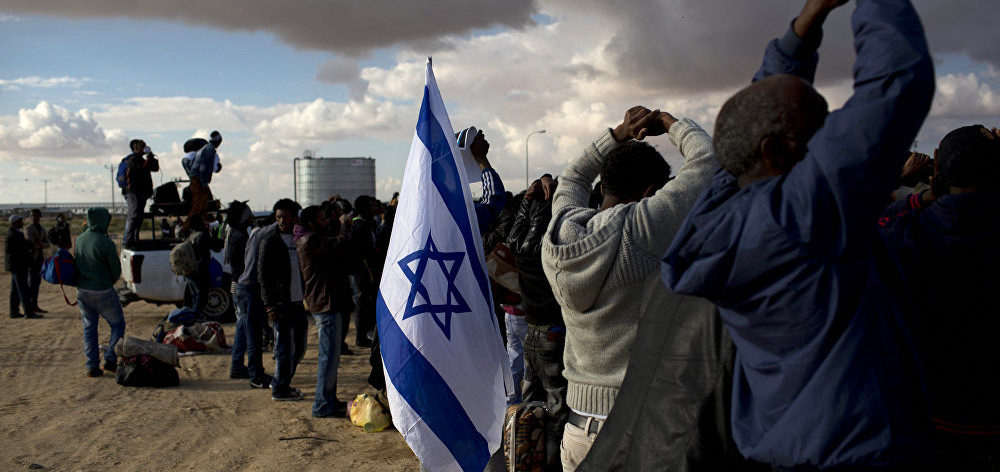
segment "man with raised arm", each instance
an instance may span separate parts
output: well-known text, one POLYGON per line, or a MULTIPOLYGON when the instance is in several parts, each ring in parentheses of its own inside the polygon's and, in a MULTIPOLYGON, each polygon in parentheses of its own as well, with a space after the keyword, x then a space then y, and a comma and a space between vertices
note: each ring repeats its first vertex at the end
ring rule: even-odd
POLYGON ((822 24, 829 12, 847 0, 808 0, 788 32, 769 44, 754 83, 729 99, 718 113, 713 144, 722 169, 695 205, 664 258, 663 281, 674 291, 702 296, 716 303, 737 348, 732 411, 733 436, 742 454, 780 470, 896 467, 919 471, 929 424, 925 393, 913 346, 902 318, 898 294, 890 281, 876 222, 897 182, 908 149, 929 110, 934 89, 933 67, 918 15, 908 0, 858 0, 852 20, 857 58, 854 67, 854 93, 842 109, 828 114, 826 102, 811 85, 817 62, 822 24))

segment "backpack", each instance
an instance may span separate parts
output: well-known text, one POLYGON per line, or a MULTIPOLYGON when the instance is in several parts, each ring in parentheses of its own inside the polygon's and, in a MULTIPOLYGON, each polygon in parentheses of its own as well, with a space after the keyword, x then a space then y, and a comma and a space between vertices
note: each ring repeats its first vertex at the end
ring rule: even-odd
POLYGON ((542 472, 546 466, 546 436, 545 432, 546 412, 544 402, 527 402, 509 406, 506 411, 503 430, 503 449, 507 471, 514 472, 542 472))
POLYGON ((65 302, 71 306, 76 306, 78 302, 70 302, 64 290, 64 285, 76 286, 77 282, 75 261, 72 255, 65 248, 59 248, 55 254, 45 260, 42 266, 42 275, 43 279, 52 284, 59 284, 63 294, 65 302))
POLYGON ((176 246, 170 251, 169 261, 172 270, 176 275, 187 276, 194 272, 197 268, 197 261, 192 239, 196 233, 193 234, 176 246))
POLYGON ((170 387, 179 385, 179 376, 175 367, 149 355, 143 355, 125 357, 116 372, 116 382, 123 386, 146 387, 170 387))
POLYGON ((130 156, 126 156, 121 160, 117 169, 116 181, 118 186, 122 189, 126 189, 128 184, 127 174, 128 166, 128 160, 130 156))

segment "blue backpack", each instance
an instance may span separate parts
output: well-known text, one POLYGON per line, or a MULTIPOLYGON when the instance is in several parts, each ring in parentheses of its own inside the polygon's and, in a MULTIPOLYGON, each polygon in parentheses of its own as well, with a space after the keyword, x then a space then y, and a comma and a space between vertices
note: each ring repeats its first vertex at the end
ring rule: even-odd
POLYGON ((128 162, 129 156, 125 156, 121 161, 117 169, 116 182, 120 188, 125 189, 128 183, 127 178, 128 162))
POLYGON ((78 302, 70 302, 64 290, 64 285, 77 286, 77 273, 75 260, 68 250, 61 248, 54 255, 46 259, 43 264, 41 274, 44 280, 53 284, 59 284, 63 294, 65 302, 71 306, 76 306, 78 302))

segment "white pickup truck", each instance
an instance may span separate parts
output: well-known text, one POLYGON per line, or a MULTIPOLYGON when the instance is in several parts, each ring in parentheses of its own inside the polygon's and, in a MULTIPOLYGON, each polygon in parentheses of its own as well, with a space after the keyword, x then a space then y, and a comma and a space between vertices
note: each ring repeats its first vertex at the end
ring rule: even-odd
MULTIPOLYGON (((184 277, 175 275, 171 269, 169 262, 170 250, 181 241, 177 239, 154 239, 152 240, 141 240, 131 248, 123 248, 120 253, 123 284, 118 290, 119 297, 124 305, 132 301, 141 300, 157 304, 172 304, 179 307, 190 301, 185 299, 185 289, 186 283, 184 277)), ((227 273, 222 285, 211 289, 209 293, 203 314, 208 320, 228 322, 235 319, 235 306, 229 291, 230 285, 227 273)), ((213 252, 212 257, 222 265, 223 257, 222 252, 213 252)))

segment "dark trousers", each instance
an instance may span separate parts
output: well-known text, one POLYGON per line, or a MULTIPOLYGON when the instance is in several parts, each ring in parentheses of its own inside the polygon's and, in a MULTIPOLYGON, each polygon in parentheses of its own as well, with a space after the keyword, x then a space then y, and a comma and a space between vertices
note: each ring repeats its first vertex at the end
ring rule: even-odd
POLYGON ((302 302, 298 302, 285 305, 280 308, 280 315, 273 323, 275 334, 274 357, 276 362, 274 375, 271 385, 273 394, 283 394, 288 392, 298 364, 304 356, 306 347, 308 323, 302 302))
POLYGON ((41 281, 41 275, 42 261, 34 262, 30 267, 28 284, 29 288, 29 303, 32 308, 32 312, 27 312, 24 314, 29 314, 34 312, 34 309, 38 308, 38 297, 41 281))
POLYGON ((259 378, 265 374, 262 362, 263 339, 262 335, 265 324, 265 314, 264 307, 261 301, 258 287, 251 288, 238 284, 235 293, 235 299, 238 315, 234 340, 231 370, 240 370, 244 365, 244 353, 246 357, 246 366, 252 379, 259 378))
POLYGON ((143 218, 144 211, 148 198, 140 196, 132 192, 127 192, 125 195, 127 206, 127 213, 123 238, 123 244, 126 246, 131 246, 138 240, 143 218))
POLYGON ((14 315, 19 314, 19 305, 23 306, 23 314, 27 315, 33 313, 34 306, 31 301, 30 288, 28 282, 28 269, 24 269, 11 272, 11 284, 9 300, 10 306, 9 314, 14 315))
POLYGON ((377 288, 373 285, 365 283, 361 288, 358 299, 356 334, 356 344, 360 346, 370 346, 372 341, 367 338, 367 333, 375 329, 375 304, 377 293, 377 288))
POLYGON ((200 319, 205 317, 203 311, 206 305, 208 298, 208 293, 211 288, 210 281, 206 275, 200 275, 200 271, 196 271, 191 277, 186 277, 186 294, 190 302, 189 307, 197 313, 200 319))
POLYGON ((560 445, 565 424, 570 410, 566 404, 567 380, 561 375, 564 368, 563 359, 563 352, 565 341, 565 328, 548 325, 529 325, 524 342, 524 354, 525 370, 522 391, 523 402, 542 401, 546 403, 546 447, 548 470, 561 470, 560 445))

